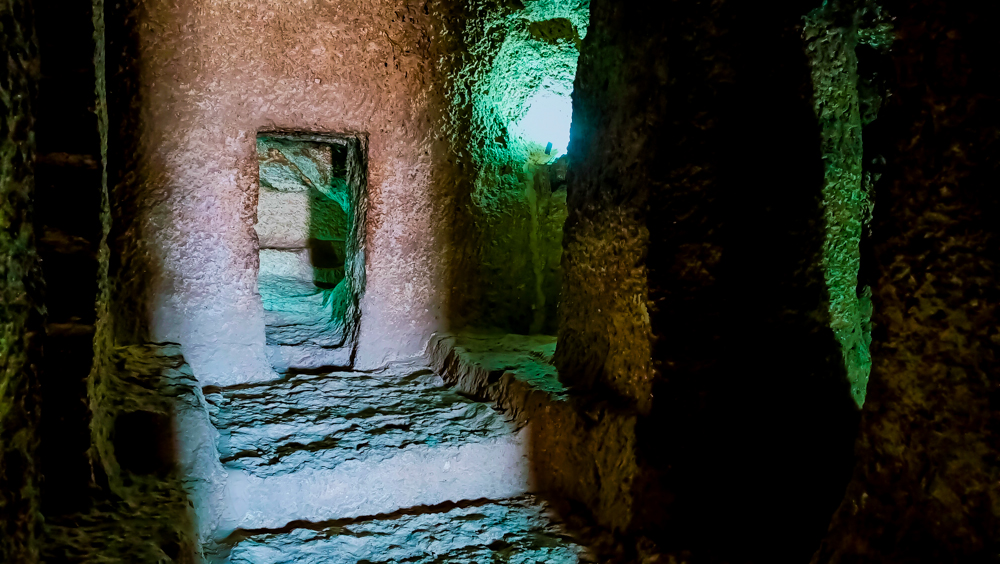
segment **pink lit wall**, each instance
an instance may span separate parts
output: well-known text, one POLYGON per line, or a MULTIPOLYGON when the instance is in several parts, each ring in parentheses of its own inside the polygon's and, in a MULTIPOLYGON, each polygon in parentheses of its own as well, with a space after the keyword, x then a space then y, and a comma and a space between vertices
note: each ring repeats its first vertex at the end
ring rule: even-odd
POLYGON ((325 133, 367 133, 369 137, 369 202, 366 257, 367 277, 355 366, 366 368, 421 352, 431 332, 445 327, 452 197, 456 182, 445 141, 438 140, 444 99, 444 73, 436 69, 443 52, 434 5, 403 0, 172 0, 148 0, 138 8, 138 97, 134 188, 139 214, 130 228, 140 241, 146 267, 133 267, 122 276, 142 279, 147 295, 135 314, 148 317, 148 339, 157 342, 178 342, 201 384, 231 384, 275 377, 264 356, 263 310, 257 291, 257 242, 254 228, 258 186, 255 142, 256 132, 280 130, 325 133))

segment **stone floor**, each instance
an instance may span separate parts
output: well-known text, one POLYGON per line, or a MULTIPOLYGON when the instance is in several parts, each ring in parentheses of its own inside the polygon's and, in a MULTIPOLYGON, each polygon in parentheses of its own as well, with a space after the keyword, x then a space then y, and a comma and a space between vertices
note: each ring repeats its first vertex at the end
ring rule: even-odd
POLYGON ((338 313, 338 300, 342 300, 345 287, 329 290, 321 290, 313 283, 307 251, 262 249, 260 255, 262 266, 268 273, 261 275, 258 282, 264 308, 267 354, 274 368, 279 372, 294 370, 309 370, 350 365, 350 347, 345 347, 345 322, 338 313))
POLYGON ((284 564, 427 563, 540 563, 563 564, 598 561, 589 551, 575 541, 549 512, 546 503, 533 496, 525 495, 500 501, 482 500, 402 511, 372 518, 315 523, 301 523, 278 531, 264 530, 243 532, 231 553, 232 564, 284 564))
MULTIPOLYGON (((458 563, 555 563, 676 564, 633 544, 626 544, 589 521, 588 513, 560 505, 558 515, 544 499, 533 495, 523 410, 506 409, 503 413, 448 384, 421 361, 398 363, 379 371, 288 375, 279 380, 221 388, 199 387, 176 347, 136 347, 118 350, 104 390, 116 411, 100 416, 109 425, 118 411, 151 410, 178 413, 179 430, 199 417, 212 432, 197 435, 221 476, 228 525, 215 544, 199 545, 194 521, 209 509, 211 497, 197 497, 191 475, 170 471, 165 476, 125 474, 120 498, 96 489, 89 511, 47 521, 43 562, 156 562, 181 564, 458 563)), ((182 451, 200 443, 188 441, 182 451)))
POLYGON ((525 430, 488 405, 459 393, 421 362, 409 362, 373 372, 334 372, 316 375, 297 374, 272 382, 204 390, 212 423, 219 431, 219 456, 227 474, 225 519, 238 525, 217 553, 217 561, 238 563, 473 562, 584 562, 593 561, 587 550, 562 529, 542 500, 533 497, 525 430))

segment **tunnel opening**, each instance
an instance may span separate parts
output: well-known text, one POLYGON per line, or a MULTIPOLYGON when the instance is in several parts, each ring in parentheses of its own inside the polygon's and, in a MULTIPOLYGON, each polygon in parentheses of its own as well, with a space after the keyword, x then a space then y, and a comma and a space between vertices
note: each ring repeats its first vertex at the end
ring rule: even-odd
POLYGON ((468 200, 457 228, 457 258, 461 262, 453 288, 451 330, 464 345, 478 348, 477 342, 497 354, 529 351, 550 361, 555 345, 562 288, 563 227, 568 216, 566 184, 570 161, 569 140, 573 109, 572 94, 581 44, 589 25, 589 12, 584 8, 567 5, 527 5, 514 10, 516 18, 500 7, 493 15, 504 32, 500 40, 487 33, 480 20, 470 21, 464 33, 470 49, 478 55, 468 75, 473 80, 455 85, 463 94, 467 120, 458 125, 468 139, 468 200))
POLYGON ((359 204, 364 198, 364 168, 360 139, 352 137, 321 136, 306 134, 260 133, 257 138, 259 181, 256 230, 259 250, 258 289, 264 312, 267 355, 273 367, 279 371, 350 365, 354 333, 358 322, 358 303, 364 282, 360 220, 359 204))

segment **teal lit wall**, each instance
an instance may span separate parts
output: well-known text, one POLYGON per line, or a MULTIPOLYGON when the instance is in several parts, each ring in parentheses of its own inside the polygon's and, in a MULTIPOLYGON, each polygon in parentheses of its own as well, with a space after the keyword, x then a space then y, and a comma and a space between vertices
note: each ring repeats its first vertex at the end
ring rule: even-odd
POLYGON ((830 325, 841 347, 853 398, 859 407, 863 406, 872 362, 870 353, 872 304, 870 287, 859 281, 862 239, 869 226, 873 210, 872 189, 876 177, 865 171, 862 133, 864 126, 874 120, 881 101, 879 93, 863 88, 866 77, 859 77, 856 49, 862 44, 884 51, 892 40, 888 18, 874 2, 843 3, 828 1, 806 16, 803 34, 812 72, 815 112, 820 124, 825 175, 822 197, 826 230, 822 261, 829 298, 830 325))
POLYGON ((458 323, 495 328, 512 333, 555 333, 561 278, 562 227, 566 217, 565 169, 572 114, 572 95, 580 44, 589 24, 589 1, 542 0, 498 6, 485 2, 468 1, 462 34, 467 55, 454 86, 453 99, 455 114, 468 117, 456 127, 456 145, 471 166, 467 174, 466 230, 457 239, 459 270, 472 273, 456 282, 454 289, 458 323))

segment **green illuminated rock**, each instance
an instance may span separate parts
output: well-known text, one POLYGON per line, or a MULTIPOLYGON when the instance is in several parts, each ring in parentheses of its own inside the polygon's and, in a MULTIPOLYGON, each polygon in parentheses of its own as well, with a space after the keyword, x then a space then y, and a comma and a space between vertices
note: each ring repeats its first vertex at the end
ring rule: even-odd
POLYGON ((874 109, 862 117, 860 108, 857 46, 862 42, 884 48, 890 41, 890 30, 882 11, 872 2, 827 2, 806 16, 803 34, 811 67, 814 92, 814 108, 820 124, 825 178, 823 190, 824 219, 826 230, 822 259, 825 279, 830 297, 830 326, 842 348, 852 395, 859 407, 863 405, 871 366, 871 290, 859 284, 858 274, 861 260, 861 240, 872 214, 872 176, 865 174, 863 163, 862 127, 874 119, 874 109))
POLYGON ((994 562, 1000 552, 1000 393, 1000 292, 1000 136, 1000 58, 992 4, 940 0, 886 0, 897 35, 883 70, 891 92, 873 130, 865 129, 865 142, 884 154, 884 173, 878 187, 868 267, 873 290, 875 335, 872 341, 872 371, 856 449, 858 460, 853 479, 812 563, 941 563, 994 562))

